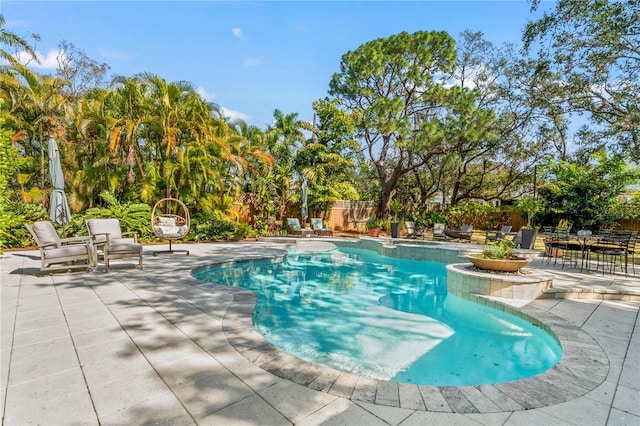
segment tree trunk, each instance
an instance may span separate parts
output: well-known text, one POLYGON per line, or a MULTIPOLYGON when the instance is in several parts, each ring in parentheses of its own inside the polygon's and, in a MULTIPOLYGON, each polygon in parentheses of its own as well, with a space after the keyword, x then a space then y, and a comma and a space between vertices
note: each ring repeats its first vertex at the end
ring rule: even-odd
POLYGON ((383 183, 383 187, 381 196, 381 200, 379 206, 378 217, 381 219, 385 219, 389 217, 390 213, 390 204, 392 199, 396 192, 395 188, 396 184, 395 180, 390 180, 383 183))

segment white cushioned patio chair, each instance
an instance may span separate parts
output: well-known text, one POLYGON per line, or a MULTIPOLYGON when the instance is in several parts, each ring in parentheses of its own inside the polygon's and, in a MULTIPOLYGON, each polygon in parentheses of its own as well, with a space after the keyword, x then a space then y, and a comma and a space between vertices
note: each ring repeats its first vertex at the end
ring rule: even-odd
POLYGON ((90 237, 74 237, 61 239, 58 235, 52 223, 47 221, 34 222, 32 225, 24 224, 31 234, 36 242, 40 252, 41 262, 41 271, 47 271, 77 269, 92 269, 95 265, 95 257, 90 237))
POLYGON ((142 245, 137 242, 137 232, 122 232, 119 220, 114 218, 106 219, 87 219, 86 224, 87 228, 97 252, 102 254, 106 270, 108 273, 111 260, 121 259, 138 258, 139 269, 143 269, 142 252, 143 252, 142 245))

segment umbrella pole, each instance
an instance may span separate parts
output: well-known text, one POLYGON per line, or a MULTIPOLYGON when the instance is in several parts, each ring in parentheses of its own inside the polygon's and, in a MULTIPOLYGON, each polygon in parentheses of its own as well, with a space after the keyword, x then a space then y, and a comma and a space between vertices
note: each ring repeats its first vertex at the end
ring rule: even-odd
POLYGON ((63 208, 60 213, 60 220, 62 224, 63 238, 66 238, 65 219, 65 213, 63 208))

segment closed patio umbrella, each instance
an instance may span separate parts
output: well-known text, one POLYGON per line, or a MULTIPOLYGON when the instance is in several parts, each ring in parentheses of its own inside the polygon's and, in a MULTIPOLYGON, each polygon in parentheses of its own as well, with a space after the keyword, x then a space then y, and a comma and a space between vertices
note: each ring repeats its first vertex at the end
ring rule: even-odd
POLYGON ((303 179, 302 188, 302 201, 301 214, 303 221, 307 222, 306 221, 308 217, 307 191, 308 189, 307 180, 306 175, 303 179))
POLYGON ((63 226, 63 234, 65 234, 64 224, 69 223, 71 219, 71 214, 64 189, 64 178, 61 166, 59 151, 57 144, 54 138, 50 138, 48 142, 49 164, 49 175, 52 188, 50 199, 50 205, 49 216, 51 220, 63 226))

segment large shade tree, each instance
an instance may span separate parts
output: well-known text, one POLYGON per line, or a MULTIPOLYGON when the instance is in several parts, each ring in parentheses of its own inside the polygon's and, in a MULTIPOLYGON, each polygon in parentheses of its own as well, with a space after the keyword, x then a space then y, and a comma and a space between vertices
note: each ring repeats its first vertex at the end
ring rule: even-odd
POLYGON ((450 107, 446 117, 447 153, 439 170, 440 188, 449 194, 450 206, 466 199, 476 199, 487 200, 516 198, 528 186, 523 184, 528 180, 537 163, 554 149, 554 135, 548 131, 544 136, 540 134, 540 128, 549 124, 548 110, 540 104, 537 94, 538 87, 547 83, 533 72, 534 62, 517 54, 513 46, 508 44, 498 47, 485 40, 481 33, 463 32, 458 43, 458 62, 450 81, 459 87, 453 93, 459 93, 463 100, 450 107))
POLYGON ((443 153, 441 144, 444 128, 437 115, 449 100, 449 91, 440 81, 443 74, 451 74, 456 62, 455 42, 447 33, 419 31, 413 34, 405 32, 365 43, 358 48, 343 55, 340 66, 340 72, 333 75, 329 91, 351 115, 356 129, 356 133, 374 166, 382 188, 380 200, 379 216, 386 217, 390 214, 390 204, 399 180, 405 175, 427 163, 432 156, 443 153), (419 159, 411 156, 417 152, 421 153, 419 159))
MULTIPOLYGON (((527 25, 524 35, 525 46, 533 51, 537 47, 541 62, 537 69, 538 73, 555 80, 555 84, 544 94, 561 112, 586 114, 590 118, 589 129, 582 132, 583 142, 596 149, 606 147, 624 155, 630 155, 633 161, 640 161, 640 0, 595 1, 575 0, 561 0, 555 3, 555 9, 544 13, 543 17, 527 25)), ((532 0, 532 10, 537 9, 541 0, 532 0)))

